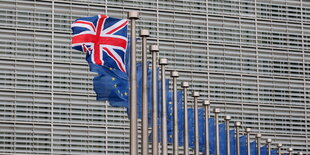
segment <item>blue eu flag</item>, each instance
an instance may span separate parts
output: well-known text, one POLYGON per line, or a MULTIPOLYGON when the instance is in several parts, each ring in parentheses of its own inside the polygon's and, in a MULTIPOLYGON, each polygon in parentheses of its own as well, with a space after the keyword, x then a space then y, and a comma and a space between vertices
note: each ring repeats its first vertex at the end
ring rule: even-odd
MULTIPOLYGON (((168 94, 167 112, 167 129, 168 143, 173 143, 173 123, 174 119, 173 114, 173 102, 172 104, 173 98, 173 94, 174 93, 170 92, 168 94)), ((181 91, 177 91, 177 95, 178 119, 178 136, 179 146, 182 146, 183 139, 184 125, 184 113, 182 107, 182 96, 183 92, 181 91)))
POLYGON ((267 146, 265 145, 260 148, 261 152, 261 155, 267 155, 267 146))
POLYGON ((246 136, 242 136, 238 139, 240 139, 240 154, 243 155, 247 155, 247 137, 246 136))
POLYGON ((256 141, 254 141, 250 143, 250 154, 252 155, 256 155, 257 153, 256 145, 256 141))
POLYGON ((97 96, 97 100, 105 100, 109 101, 111 106, 120 107, 128 107, 129 85, 129 80, 127 74, 118 70, 113 68, 109 68, 105 66, 99 65, 92 63, 91 59, 91 55, 87 53, 86 55, 86 59, 89 65, 90 69, 91 72, 95 72, 99 74, 98 75, 94 77, 93 82, 94 91, 96 92, 97 96))
POLYGON ((227 146, 226 141, 226 135, 227 137, 226 132, 226 128, 225 124, 219 124, 219 130, 220 146, 220 153, 221 155, 225 155, 227 153, 226 150, 226 144, 227 146))

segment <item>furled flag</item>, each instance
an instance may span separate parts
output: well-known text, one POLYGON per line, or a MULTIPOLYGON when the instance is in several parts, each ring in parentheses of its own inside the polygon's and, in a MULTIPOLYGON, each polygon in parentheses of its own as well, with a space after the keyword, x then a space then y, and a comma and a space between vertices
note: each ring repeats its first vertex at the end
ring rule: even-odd
POLYGON ((252 155, 256 155, 257 154, 256 141, 252 141, 250 144, 250 154, 252 155))
POLYGON ((261 155, 267 155, 267 151, 268 153, 267 149, 267 145, 263 145, 260 149, 261 153, 261 155))
POLYGON ((241 136, 240 138, 239 136, 240 142, 240 155, 247 155, 247 150, 248 152, 247 147, 247 136, 241 136))
POLYGON ((231 129, 233 130, 230 130, 230 151, 231 155, 235 155, 236 153, 236 142, 235 133, 235 129, 231 129))
POLYGON ((227 137, 226 130, 226 125, 221 123, 220 125, 219 123, 219 136, 220 140, 219 138, 220 146, 220 154, 224 155, 227 154, 227 142, 226 135, 227 137))
POLYGON ((73 34, 72 41, 72 48, 81 51, 85 52, 89 52, 91 57, 91 63, 99 65, 103 65, 109 68, 120 70, 122 72, 126 72, 126 66, 125 61, 128 37, 127 35, 128 21, 124 19, 120 19, 109 17, 105 15, 96 15, 98 16, 80 18, 74 21, 74 22, 71 26, 73 34))
MULTIPOLYGON (((174 121, 173 108, 173 92, 169 92, 167 95, 169 94, 168 99, 169 99, 167 105, 167 139, 168 143, 172 144, 173 142, 173 135, 174 129, 173 125, 174 121)), ((184 145, 182 144, 183 140, 180 139, 183 137, 184 124, 184 120, 183 122, 184 117, 184 113, 182 108, 183 98, 183 93, 180 89, 178 92, 177 90, 177 101, 178 119, 178 145, 180 146, 184 145)))

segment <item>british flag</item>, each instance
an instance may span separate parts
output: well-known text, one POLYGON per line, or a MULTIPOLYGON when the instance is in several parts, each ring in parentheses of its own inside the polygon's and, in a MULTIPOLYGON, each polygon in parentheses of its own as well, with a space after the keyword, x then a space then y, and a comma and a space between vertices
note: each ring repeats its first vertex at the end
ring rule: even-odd
POLYGON ((87 52, 91 55, 91 59, 92 63, 99 65, 103 65, 109 68, 114 68, 118 69, 123 72, 126 72, 125 62, 128 37, 127 34, 128 25, 128 21, 124 19, 120 19, 109 17, 105 15, 96 15, 98 16, 80 18, 74 21, 74 22, 71 26, 73 32, 72 43, 72 48, 80 51, 87 52))

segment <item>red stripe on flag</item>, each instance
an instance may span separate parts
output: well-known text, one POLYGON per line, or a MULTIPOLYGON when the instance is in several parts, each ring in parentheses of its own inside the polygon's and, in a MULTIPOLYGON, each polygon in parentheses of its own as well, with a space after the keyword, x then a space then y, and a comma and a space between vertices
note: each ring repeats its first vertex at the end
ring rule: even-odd
POLYGON ((99 43, 99 44, 104 45, 109 45, 113 46, 122 47, 124 49, 126 49, 127 43, 127 41, 123 39, 110 37, 101 37, 99 43))
POLYGON ((103 15, 99 15, 100 18, 98 20, 96 33, 96 37, 94 38, 96 38, 94 46, 94 52, 93 50, 95 64, 102 65, 103 65, 103 61, 101 59, 102 53, 101 55, 100 48, 100 43, 98 42, 100 38, 100 36, 102 29, 103 23, 105 20, 107 16, 103 15))
POLYGON ((75 23, 85 24, 91 26, 93 30, 94 31, 95 31, 95 27, 94 27, 93 23, 84 21, 76 21, 75 23))
POLYGON ((127 25, 128 21, 125 22, 119 26, 112 30, 106 33, 107 34, 111 34, 119 30, 123 27, 127 25))
POLYGON ((74 36, 72 38, 72 44, 82 43, 91 42, 95 43, 97 39, 95 35, 91 34, 82 34, 84 35, 80 35, 74 36))

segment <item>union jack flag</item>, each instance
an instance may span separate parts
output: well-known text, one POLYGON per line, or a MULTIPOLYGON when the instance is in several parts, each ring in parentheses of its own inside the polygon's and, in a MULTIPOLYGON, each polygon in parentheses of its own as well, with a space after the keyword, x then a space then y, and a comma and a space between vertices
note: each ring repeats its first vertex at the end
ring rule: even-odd
POLYGON ((125 58, 127 46, 128 36, 127 37, 128 22, 127 20, 114 18, 103 15, 96 15, 98 16, 80 18, 74 21, 74 22, 71 26, 73 32, 72 43, 72 48, 80 51, 87 52, 91 55, 91 59, 92 63, 99 65, 103 65, 109 68, 115 68, 121 70, 122 72, 126 72, 125 62, 125 58))

